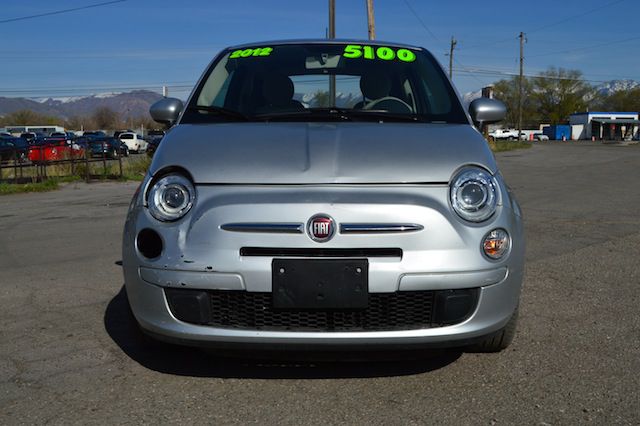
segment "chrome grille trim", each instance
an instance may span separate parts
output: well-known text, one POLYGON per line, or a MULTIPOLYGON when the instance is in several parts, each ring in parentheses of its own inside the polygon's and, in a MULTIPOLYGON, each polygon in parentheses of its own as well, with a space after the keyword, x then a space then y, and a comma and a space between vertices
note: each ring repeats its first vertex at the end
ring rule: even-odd
POLYGON ((304 223, 274 223, 244 222, 242 223, 230 223, 221 225, 220 228, 225 231, 240 232, 267 233, 279 233, 302 234, 304 233, 304 223))
POLYGON ((391 233, 412 232, 416 232, 424 229, 423 225, 407 223, 344 223, 340 225, 340 234, 355 234, 362 233, 360 234, 377 233, 391 233))

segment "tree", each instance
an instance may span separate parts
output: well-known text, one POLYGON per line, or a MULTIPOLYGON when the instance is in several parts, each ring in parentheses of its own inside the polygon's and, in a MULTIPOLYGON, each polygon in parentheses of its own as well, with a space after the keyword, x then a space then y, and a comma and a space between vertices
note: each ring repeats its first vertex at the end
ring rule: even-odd
POLYGON ((93 124, 92 120, 88 117, 84 116, 72 116, 65 121, 64 125, 66 129, 81 130, 88 128, 92 128, 93 124))
POLYGON ((577 70, 569 70, 551 67, 533 79, 533 84, 531 97, 540 115, 541 120, 553 124, 558 124, 568 121, 569 115, 575 112, 584 111, 594 95, 594 91, 592 87, 582 79, 582 73, 577 70))
POLYGON ((637 87, 630 90, 621 90, 610 94, 599 99, 595 104, 597 110, 609 111, 632 112, 640 112, 640 87, 637 87))
POLYGON ((33 111, 26 109, 13 112, 4 117, 3 122, 6 125, 59 125, 62 121, 60 118, 41 114, 33 111))
POLYGON ((311 107, 330 107, 331 105, 329 93, 330 92, 326 91, 319 90, 314 93, 313 97, 309 102, 311 107))
MULTIPOLYGON (((516 127, 518 119, 518 76, 513 76, 512 78, 500 80, 494 84, 494 94, 495 98, 504 102, 507 107, 507 115, 503 124, 507 127, 516 127)), ((523 78, 523 127, 537 127, 539 114, 537 112, 531 96, 532 92, 532 87, 531 82, 528 78, 523 78)))
POLYGON ((114 111, 108 107, 100 107, 93 113, 91 117, 93 121, 96 128, 101 129, 114 129, 119 127, 120 118, 118 113, 114 111))

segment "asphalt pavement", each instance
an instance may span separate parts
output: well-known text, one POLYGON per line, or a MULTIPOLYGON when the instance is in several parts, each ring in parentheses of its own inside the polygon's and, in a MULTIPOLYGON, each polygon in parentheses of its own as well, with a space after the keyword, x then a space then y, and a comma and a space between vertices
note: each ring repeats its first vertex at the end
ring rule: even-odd
POLYGON ((517 195, 524 212, 528 242, 527 263, 518 331, 513 345, 498 355, 454 352, 430 353, 409 359, 333 362, 294 360, 246 360, 223 357, 196 349, 145 344, 128 315, 119 260, 122 226, 135 183, 72 183, 55 192, 0 196, 0 424, 210 423, 313 424, 449 424, 456 425, 509 424, 640 424, 640 146, 550 143, 496 155, 504 176, 517 195))

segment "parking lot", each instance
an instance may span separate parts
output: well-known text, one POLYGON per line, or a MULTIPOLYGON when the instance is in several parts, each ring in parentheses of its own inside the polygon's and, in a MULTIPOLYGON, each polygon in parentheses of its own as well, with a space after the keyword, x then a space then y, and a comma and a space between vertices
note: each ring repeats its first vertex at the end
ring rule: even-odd
POLYGON ((432 353, 414 359, 337 362, 228 359, 190 348, 143 345, 128 315, 119 263, 121 234, 128 203, 137 183, 74 183, 50 193, 13 195, 0 198, 0 424, 31 423, 250 423, 279 424, 636 424, 640 423, 640 165, 640 146, 621 146, 584 143, 543 143, 532 148, 498 154, 499 166, 523 207, 528 241, 527 262, 518 333, 512 346, 500 354, 432 353))

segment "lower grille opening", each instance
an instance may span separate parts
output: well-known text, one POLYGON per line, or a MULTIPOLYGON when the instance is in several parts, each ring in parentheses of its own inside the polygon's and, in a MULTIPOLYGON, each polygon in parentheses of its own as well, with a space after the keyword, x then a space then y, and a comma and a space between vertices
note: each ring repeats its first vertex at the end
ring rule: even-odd
POLYGON ((313 331, 317 332, 382 331, 421 329, 436 327, 462 322, 472 314, 477 303, 478 289, 438 291, 414 291, 387 293, 369 293, 368 308, 357 310, 279 310, 272 308, 272 293, 264 293, 240 291, 208 290, 164 289, 169 306, 174 316, 181 321, 212 326, 219 328, 272 331, 313 331), (452 315, 446 316, 447 309, 443 308, 444 302, 452 292, 469 294, 469 301, 464 312, 460 313, 460 303, 456 305, 455 321, 451 321, 452 315), (189 296, 197 299, 199 303, 187 302, 189 296), (201 309, 198 313, 189 312, 190 309, 201 309), (205 299, 209 303, 203 305, 205 299))

